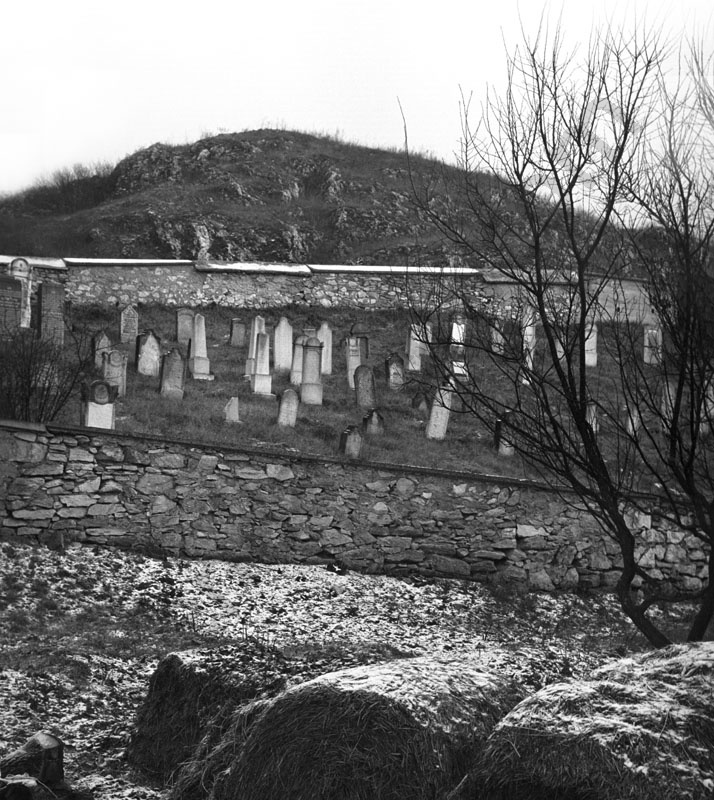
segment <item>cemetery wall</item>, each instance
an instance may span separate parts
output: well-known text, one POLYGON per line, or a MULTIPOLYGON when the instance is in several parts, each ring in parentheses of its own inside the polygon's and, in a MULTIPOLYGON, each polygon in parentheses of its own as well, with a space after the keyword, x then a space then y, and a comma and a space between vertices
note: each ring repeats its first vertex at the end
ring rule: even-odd
MULTIPOLYGON (((617 548, 579 506, 533 484, 422 469, 381 466, 326 457, 289 456, 254 450, 222 449, 129 436, 113 432, 0 422, 0 539, 32 541, 58 547, 73 541, 203 558, 314 564, 339 563, 360 571, 394 574, 415 573, 487 581, 512 580, 539 590, 609 587, 616 581, 617 548)), ((701 586, 707 557, 697 542, 687 540, 681 531, 668 530, 655 515, 640 514, 636 521, 643 529, 642 562, 678 580, 692 590, 701 586)))

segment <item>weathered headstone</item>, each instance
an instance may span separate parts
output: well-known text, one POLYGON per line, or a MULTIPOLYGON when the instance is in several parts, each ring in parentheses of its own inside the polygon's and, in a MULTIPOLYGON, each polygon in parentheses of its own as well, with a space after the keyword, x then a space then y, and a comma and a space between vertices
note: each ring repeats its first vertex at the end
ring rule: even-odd
POLYGON ((642 415, 638 405, 636 404, 631 405, 625 404, 623 411, 625 415, 625 427, 628 437, 636 438, 640 429, 642 426, 642 415))
POLYGON ((362 363, 362 356, 360 344, 360 340, 355 337, 349 337, 345 339, 346 359, 346 367, 348 386, 353 389, 355 388, 354 374, 356 370, 362 363))
POLYGON ((20 326, 22 299, 22 285, 18 279, 5 275, 0 275, 0 337, 6 337, 15 333, 20 326))
POLYGON ((65 321, 64 317, 65 301, 65 289, 63 284, 51 281, 43 281, 38 288, 38 304, 39 332, 42 339, 52 341, 56 344, 63 345, 65 336, 65 321))
POLYGON ((27 260, 23 258, 17 258, 12 260, 9 266, 9 275, 20 282, 21 290, 20 319, 19 326, 23 328, 29 328, 31 325, 31 304, 33 277, 33 269, 29 264, 27 260))
POLYGON ((360 350, 360 363, 365 363, 369 357, 369 340, 368 335, 369 331, 366 325, 362 322, 356 322, 351 326, 349 336, 353 339, 357 339, 360 350))
POLYGON ((302 332, 308 339, 310 338, 317 337, 317 329, 313 326, 304 327, 302 332))
POLYGON ((104 354, 109 352, 112 348, 111 340, 105 331, 98 331, 92 338, 91 343, 95 367, 100 371, 103 367, 103 360, 104 354))
POLYGON ((512 412, 506 411, 496 422, 494 440, 494 446, 500 456, 511 457, 516 453, 509 432, 509 417, 512 412))
POLYGON ((300 397, 303 404, 308 405, 322 405, 323 399, 323 389, 321 368, 322 364, 322 353, 323 345, 317 337, 311 337, 304 343, 302 381, 300 387, 300 397))
POLYGON ((246 339, 246 324, 238 318, 232 318, 230 325, 230 346, 235 347, 244 347, 246 339))
POLYGON ((257 339, 258 335, 266 333, 265 319, 261 315, 256 315, 251 322, 248 345, 248 354, 245 367, 244 376, 250 379, 255 371, 255 364, 257 344, 257 339))
POLYGON ((359 459, 361 453, 363 441, 360 430, 355 426, 350 426, 341 433, 339 445, 339 452, 349 458, 359 459))
POLYGON ((363 409, 370 409, 377 406, 375 379, 372 368, 367 365, 360 365, 355 371, 354 377, 356 401, 358 406, 363 409))
POLYGON ((645 327, 644 332, 644 348, 643 359, 645 364, 660 364, 662 353, 662 330, 659 328, 645 327))
POLYGON ((404 360, 398 353, 393 353, 385 360, 385 369, 388 388, 392 391, 400 391, 404 388, 405 382, 405 371, 404 360))
POLYGON ((293 327, 284 315, 280 319, 274 331, 274 351, 273 355, 274 365, 275 372, 289 372, 292 366, 293 352, 293 327))
POLYGON ((317 330, 317 339, 323 344, 322 353, 322 360, 321 371, 323 375, 332 375, 332 358, 333 336, 332 330, 327 322, 323 322, 317 330))
POLYGON ((426 429, 425 438, 439 440, 444 439, 446 435, 454 393, 451 384, 448 382, 439 387, 431 407, 430 414, 426 429))
POLYGON ((384 435, 384 418, 377 409, 372 409, 363 417, 362 426, 362 430, 365 436, 378 437, 384 435))
POLYGON ((298 386, 302 383, 304 356, 304 347, 307 341, 307 337, 303 334, 301 334, 295 338, 293 345, 293 355, 291 364, 290 379, 291 385, 298 386))
POLYGON ((187 347, 193 336, 193 329, 195 313, 193 309, 184 307, 176 310, 176 340, 180 346, 187 347))
POLYGON ((224 407, 224 418, 227 423, 239 423, 241 422, 239 414, 239 398, 236 396, 232 396, 224 407))
POLYGON ((407 339, 406 350, 407 361, 406 366, 407 370, 413 372, 420 372, 422 365, 422 357, 429 353, 429 344, 431 329, 430 323, 420 324, 415 323, 410 325, 409 331, 407 339))
POLYGON ((160 373, 161 363, 161 350, 159 338, 150 330, 143 333, 137 337, 136 352, 136 365, 137 373, 146 376, 158 377, 160 373))
POLYGON ((98 380, 82 386, 82 401, 80 419, 80 424, 87 427, 113 429, 115 425, 115 409, 116 387, 112 387, 104 381, 98 380))
POLYGON ((160 386, 160 394, 165 397, 176 400, 182 400, 184 395, 186 378, 186 363, 179 349, 175 347, 163 356, 161 363, 160 386))
POLYGON ((109 349, 104 349, 102 352, 102 375, 105 382, 111 386, 116 387, 118 397, 125 397, 126 391, 127 355, 119 350, 109 349))
POLYGON ((193 331, 190 346, 190 357, 188 361, 188 369, 194 380, 214 380, 215 376, 210 371, 210 362, 207 355, 207 348, 205 324, 205 316, 197 312, 194 317, 193 331))
POLYGON ((279 414, 277 424, 282 427, 295 427, 299 408, 299 399, 297 391, 292 388, 288 388, 282 394, 280 399, 279 414))
POLYGON ((466 345, 466 318, 460 314, 456 314, 452 320, 451 333, 451 345, 462 348, 466 345))
POLYGON ((120 343, 134 343, 138 334, 138 329, 139 319, 138 310, 133 306, 129 305, 121 309, 120 316, 120 343))
POLYGON ((596 323, 591 322, 586 325, 585 352, 585 365, 588 367, 593 367, 597 366, 598 360, 597 342, 598 340, 598 331, 596 323))
POLYGON ((251 386, 253 393, 260 395, 272 395, 272 376, 270 372, 270 339, 268 333, 259 333, 256 342, 255 369, 251 377, 251 386))

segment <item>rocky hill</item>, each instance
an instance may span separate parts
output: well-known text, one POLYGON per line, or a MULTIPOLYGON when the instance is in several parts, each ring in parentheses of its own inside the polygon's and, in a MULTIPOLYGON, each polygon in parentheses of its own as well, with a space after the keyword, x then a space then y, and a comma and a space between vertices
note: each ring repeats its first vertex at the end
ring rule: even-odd
POLYGON ((199 258, 227 261, 263 261, 374 264, 404 264, 431 257, 445 257, 445 245, 414 209, 412 176, 424 181, 448 168, 420 156, 409 161, 403 152, 381 150, 344 143, 330 138, 288 131, 260 130, 214 136, 183 146, 156 144, 126 157, 112 169, 96 174, 81 168, 58 173, 32 189, 0 201, 0 252, 51 256, 199 258))

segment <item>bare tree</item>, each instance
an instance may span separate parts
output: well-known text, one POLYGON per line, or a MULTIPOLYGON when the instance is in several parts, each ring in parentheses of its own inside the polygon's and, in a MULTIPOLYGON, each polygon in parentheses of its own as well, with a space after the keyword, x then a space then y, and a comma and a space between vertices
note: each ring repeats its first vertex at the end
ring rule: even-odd
POLYGON ((625 613, 655 647, 670 643, 651 610, 665 603, 695 604, 688 638, 702 639, 712 615, 712 557, 707 580, 670 581, 644 563, 635 512, 658 502, 668 518, 699 538, 710 553, 714 538, 714 489, 708 469, 711 445, 709 418, 713 408, 711 326, 702 291, 708 279, 709 229, 701 222, 711 210, 710 184, 694 171, 667 220, 664 199, 683 176, 683 165, 662 149, 663 108, 670 108, 669 137, 686 133, 683 111, 701 112, 665 90, 661 70, 666 48, 658 35, 606 32, 593 38, 585 53, 567 52, 561 32, 542 30, 508 56, 508 87, 503 95, 490 95, 478 124, 473 128, 468 101, 464 103, 462 161, 458 179, 415 183, 419 208, 472 264, 482 267, 491 280, 479 288, 455 278, 443 278, 434 290, 412 283, 413 313, 423 330, 432 329, 430 348, 438 380, 460 397, 465 408, 512 445, 555 486, 572 489, 619 548, 622 564, 615 591, 625 613), (695 185, 701 188, 701 213, 686 249, 675 249, 688 213, 683 203, 695 185), (454 348, 449 319, 456 312, 470 322, 467 340, 454 348))

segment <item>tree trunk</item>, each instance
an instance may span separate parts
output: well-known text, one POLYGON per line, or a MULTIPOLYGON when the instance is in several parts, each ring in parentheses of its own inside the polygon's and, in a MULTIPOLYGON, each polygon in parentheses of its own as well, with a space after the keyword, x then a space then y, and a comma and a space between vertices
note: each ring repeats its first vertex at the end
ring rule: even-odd
MULTIPOLYGON (((62 782, 64 778, 63 761, 63 741, 46 731, 40 731, 32 736, 23 746, 0 759, 0 776, 13 776, 28 775, 33 778, 48 786, 53 786, 62 782)), ((0 798, 6 797, 0 793, 0 798)))

